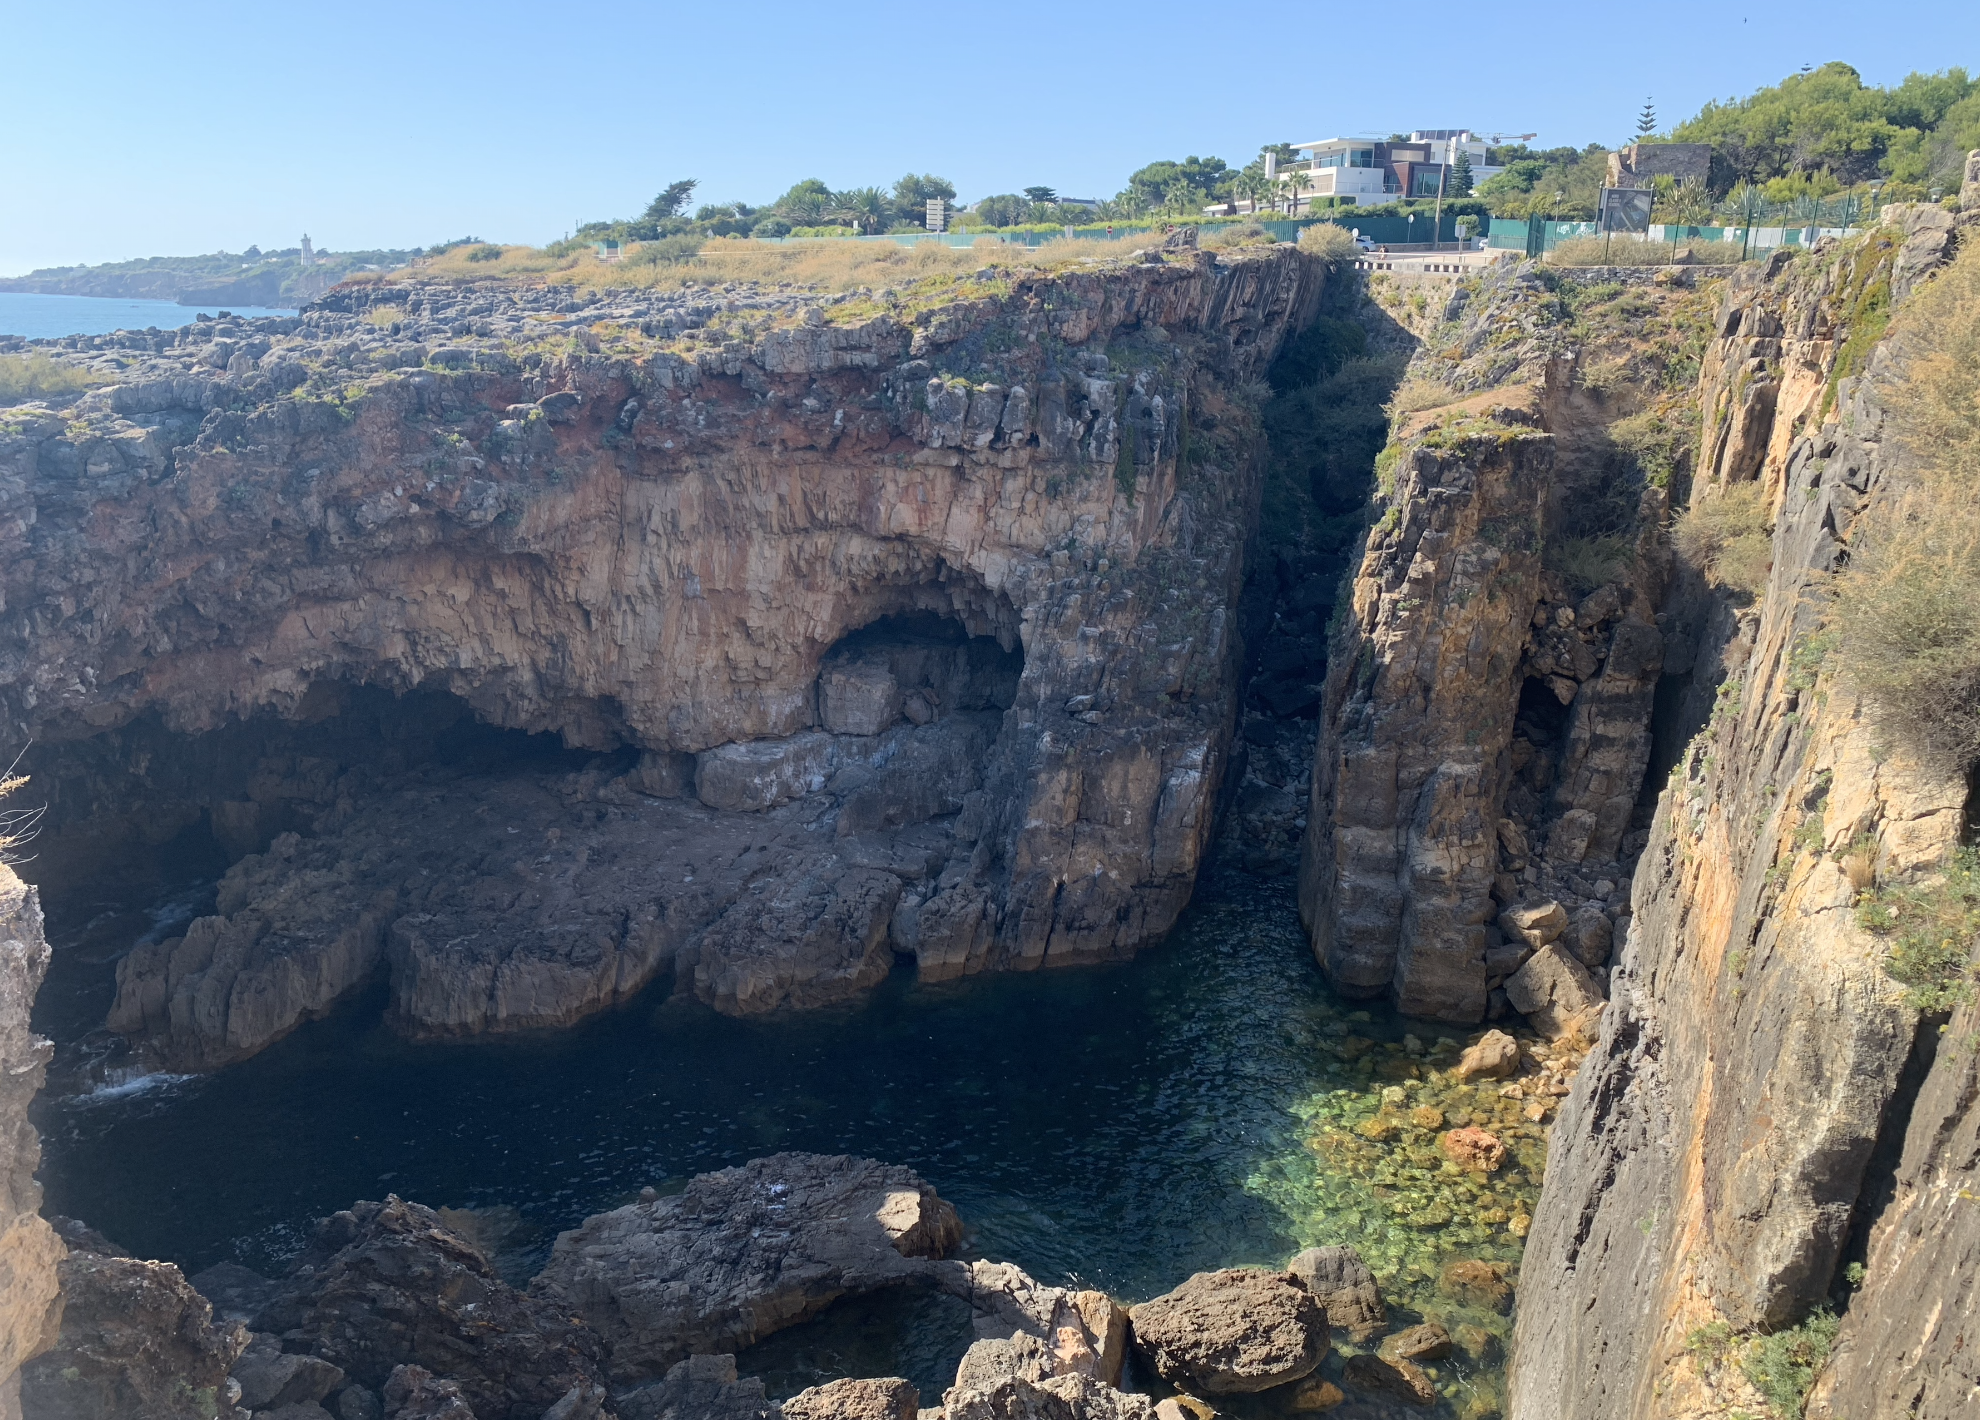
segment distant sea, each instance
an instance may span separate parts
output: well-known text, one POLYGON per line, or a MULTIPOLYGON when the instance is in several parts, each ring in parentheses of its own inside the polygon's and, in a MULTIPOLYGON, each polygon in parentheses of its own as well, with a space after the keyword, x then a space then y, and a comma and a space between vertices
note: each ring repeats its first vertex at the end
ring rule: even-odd
MULTIPOLYGON (((199 308, 160 300, 0 292, 0 334, 39 338, 104 334, 118 330, 173 329, 192 324, 199 308)), ((228 311, 237 316, 249 317, 293 315, 293 310, 228 306, 228 311)), ((208 310, 209 314, 217 313, 217 305, 208 310)))

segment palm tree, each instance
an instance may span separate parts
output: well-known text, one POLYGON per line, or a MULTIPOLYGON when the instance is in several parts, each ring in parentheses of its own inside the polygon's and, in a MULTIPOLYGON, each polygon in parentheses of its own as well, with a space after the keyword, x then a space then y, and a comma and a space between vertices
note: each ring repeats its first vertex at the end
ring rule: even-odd
POLYGON ((1288 215, 1298 216, 1299 200, 1302 194, 1310 189, 1312 185, 1308 175, 1301 171, 1295 170, 1287 175, 1283 180, 1289 194, 1288 215))
POLYGON ((780 203, 777 209, 781 215, 795 226, 810 227, 824 225, 832 214, 831 206, 825 199, 814 194, 807 193, 780 203))
POLYGON ((865 187, 834 193, 831 204, 833 216, 844 220, 860 231, 869 234, 882 230, 887 224, 891 214, 891 203, 887 194, 877 187, 865 187))

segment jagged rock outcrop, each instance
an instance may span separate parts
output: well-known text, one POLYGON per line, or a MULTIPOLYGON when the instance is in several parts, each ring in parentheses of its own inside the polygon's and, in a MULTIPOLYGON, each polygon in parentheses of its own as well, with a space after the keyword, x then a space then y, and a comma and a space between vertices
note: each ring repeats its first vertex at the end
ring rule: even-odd
POLYGON ((1969 786, 1885 746, 1868 706, 1813 653, 1828 583, 1864 510, 1905 483, 1907 464, 1880 391, 1895 372, 1888 349, 1837 368, 1865 293, 1880 283, 1898 301, 1943 262, 1955 232, 1950 213, 1916 207, 1894 232, 1734 277, 1723 297, 1700 388, 1706 421, 1695 501, 1755 481, 1773 526, 1771 576, 1757 605, 1695 593, 1672 620, 1699 642, 1686 696, 1690 725, 1703 724, 1660 797, 1599 1037, 1561 1111, 1525 1260, 1510 1385, 1515 1420, 1716 1414, 1760 1405, 1724 1348, 1695 1339, 1780 1331, 1829 1300, 1851 1238, 1870 1237, 1863 1287, 1851 1297, 1835 1356, 1810 1405, 1811 1416, 1954 1416, 1970 1404, 1973 1369, 1963 1318, 1975 1231, 1947 1202, 1971 1169, 1971 1059, 1942 1048, 1913 1107, 1902 1082, 1921 1042, 1918 1019, 1883 968, 1883 945, 1858 925, 1851 908, 1860 887, 1932 866, 1961 834, 1969 786), (1894 1201, 1880 1215, 1870 1174, 1904 1136, 1894 1201))
POLYGON ((40 1214, 41 1189, 35 1175, 40 1163, 40 1138, 28 1117, 28 1107, 41 1086, 51 1051, 50 1043, 31 1031, 31 1009, 50 959, 36 893, 0 861, 0 1190, 0 1324, 0 1420, 16 1420, 21 1365, 56 1342, 61 1312, 57 1269, 65 1254, 64 1246, 40 1214))
POLYGON ((654 1379, 689 1354, 732 1351, 815 1314, 843 1295, 917 1281, 933 1283, 938 1259, 961 1239, 961 1226, 953 1209, 913 1172, 862 1158, 786 1153, 694 1178, 678 1196, 646 1200, 588 1218, 580 1228, 559 1235, 549 1262, 532 1284, 532 1293, 583 1318, 609 1345, 611 1374, 620 1385, 654 1379))
MULTIPOLYGON (((389 1396, 395 1374, 407 1367, 456 1388, 478 1420, 537 1420, 575 1390, 581 1396, 596 1391, 602 1399, 603 1347, 596 1333, 555 1306, 508 1286, 483 1256, 427 1208, 389 1196, 382 1202, 365 1202, 324 1219, 279 1290, 255 1315, 255 1329, 277 1337, 282 1351, 315 1358, 342 1372, 339 1379, 389 1396)), ((254 1379, 271 1378, 281 1362, 257 1355, 250 1365, 254 1379)), ((401 1390, 418 1390, 417 1378, 400 1377, 401 1390)), ((290 1366, 285 1385, 308 1369, 290 1366)))
POLYGON ((1628 865, 1641 841, 1630 825, 1651 748, 1649 714, 1664 655, 1664 635, 1653 619, 1662 579, 1661 492, 1618 472, 1606 428, 1631 409, 1576 382, 1595 355, 1572 346, 1549 285, 1532 271, 1515 266, 1494 274, 1454 314, 1448 345, 1428 344, 1412 364, 1412 380, 1447 387, 1447 401, 1393 431, 1385 514, 1371 531, 1330 649, 1300 879, 1300 908, 1321 964, 1336 988, 1351 996, 1389 995, 1406 1013, 1470 1024, 1509 1007, 1499 989, 1544 942, 1512 928, 1508 912, 1573 921, 1575 947, 1600 967, 1627 902, 1628 865), (1574 547, 1621 548, 1621 564, 1593 587, 1558 570, 1574 547), (1588 508, 1614 507, 1609 524, 1590 524, 1588 508))
POLYGON ((20 1412, 29 1420, 100 1420, 107 1415, 142 1420, 236 1420, 239 1388, 228 1374, 249 1342, 248 1332, 237 1322, 215 1322, 210 1304, 189 1285, 175 1264, 132 1258, 91 1230, 73 1223, 65 1229, 69 1252, 58 1268, 61 1291, 60 1331, 52 1347, 26 1364, 21 1375, 20 1412))
MULTIPOLYGON (((684 794, 731 815, 806 803, 841 838, 941 820, 940 842, 881 864, 848 899, 821 886, 867 866, 800 855, 789 876, 755 870, 762 907, 725 888, 663 921, 693 863, 659 862, 572 933, 538 864, 411 863, 426 843, 340 883, 302 858, 261 866, 229 912, 131 966, 115 1019, 174 1060, 233 1060, 334 1001, 381 963, 394 976, 396 1016, 419 1029, 466 1032, 555 1024, 612 1002, 672 967, 727 1009, 757 1010, 860 990, 893 950, 934 976, 1118 957, 1164 932, 1189 895, 1226 757, 1237 645, 1230 619, 1258 494, 1249 407, 1240 392, 1314 306, 1326 266, 1282 247, 1005 277, 874 315, 784 296, 616 297, 537 312, 503 289, 388 285, 341 291, 289 322, 205 325, 122 353, 119 381, 67 405, 10 410, 0 441, 0 742, 35 741, 51 798, 50 851, 206 820, 238 856, 291 829, 317 837, 356 832, 339 862, 380 841, 376 776, 298 743, 244 794, 154 793, 129 826, 69 768, 97 753, 141 787, 172 768, 136 743, 230 726, 258 711, 318 724, 349 685, 450 691, 489 724, 559 733, 568 745, 645 752, 626 794, 684 794), (1009 695, 972 704, 932 670, 915 675, 913 634, 850 654, 855 634, 920 618, 1023 663, 1009 695), (996 716, 989 749, 926 748, 936 772, 901 775, 919 794, 852 775, 904 721, 912 748, 960 714, 996 716)), ((544 821, 577 860, 618 851, 586 831, 587 807, 544 821)), ((649 832, 685 798, 642 808, 649 832)))

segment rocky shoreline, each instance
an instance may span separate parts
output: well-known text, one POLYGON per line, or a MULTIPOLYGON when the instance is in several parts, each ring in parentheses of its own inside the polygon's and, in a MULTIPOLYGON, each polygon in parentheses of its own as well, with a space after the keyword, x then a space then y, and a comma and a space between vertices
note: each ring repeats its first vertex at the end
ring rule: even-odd
MULTIPOLYGON (((390 1196, 323 1219, 285 1277, 266 1279, 228 1262, 187 1280, 174 1265, 133 1258, 81 1222, 57 1221, 69 1254, 60 1266, 64 1303, 59 1338, 22 1372, 25 1413, 43 1420, 190 1420, 194 1415, 232 1420, 803 1420, 1189 1420, 1248 1396, 1273 1403, 1272 1412, 1370 1416, 1437 1403, 1440 1363, 1486 1344, 1472 1327, 1427 1321, 1395 1328, 1373 1275, 1351 1247, 1309 1248, 1280 1271, 1235 1267, 1196 1275, 1168 1294, 1126 1309, 1102 1293, 1042 1285, 1008 1263, 951 1260, 965 1232, 957 1213, 913 1172, 854 1157, 782 1154, 691 1180, 678 1195, 643 1197, 560 1236, 548 1263, 525 1289, 508 1285, 472 1241, 431 1210, 390 1196), (848 1296, 899 1287, 937 1290, 968 1304, 976 1336, 948 1389, 931 1405, 902 1377, 845 1377, 778 1400, 738 1370, 735 1352, 848 1296)), ((1504 1288, 1485 1270, 1467 1285, 1504 1288)))

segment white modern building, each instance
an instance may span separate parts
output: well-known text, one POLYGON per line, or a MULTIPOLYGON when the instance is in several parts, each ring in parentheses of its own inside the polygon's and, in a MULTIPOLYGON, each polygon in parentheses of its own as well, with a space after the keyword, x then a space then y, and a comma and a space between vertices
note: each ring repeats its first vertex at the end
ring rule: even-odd
POLYGON ((1462 151, 1469 160, 1474 185, 1504 169, 1487 164, 1487 141, 1464 129, 1415 130, 1406 141, 1376 140, 1360 138, 1329 138, 1296 144, 1296 159, 1280 164, 1272 154, 1266 156, 1266 174, 1288 190, 1282 205, 1290 202, 1294 210, 1313 206, 1316 199, 1336 199, 1322 206, 1365 205, 1410 198, 1435 198, 1448 183, 1448 173, 1462 151))

